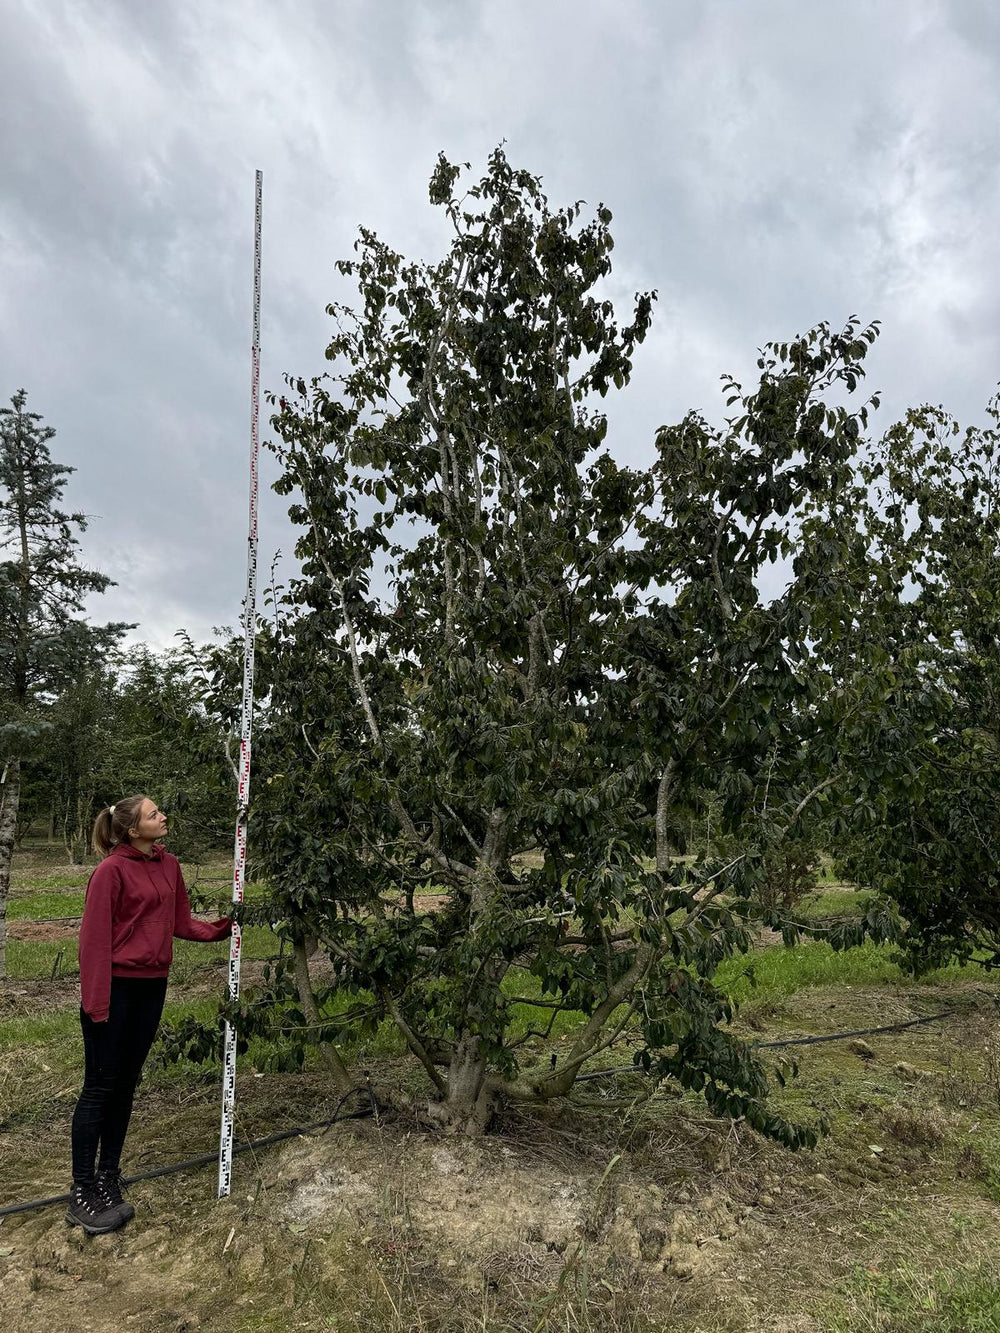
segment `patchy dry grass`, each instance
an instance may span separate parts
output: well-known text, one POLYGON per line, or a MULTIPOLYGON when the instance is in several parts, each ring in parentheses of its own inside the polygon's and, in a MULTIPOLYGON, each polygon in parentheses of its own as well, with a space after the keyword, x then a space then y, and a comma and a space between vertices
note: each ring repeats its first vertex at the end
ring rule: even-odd
MULTIPOLYGON (((719 982, 741 1003, 736 1029, 755 1041, 874 1027, 950 1008, 955 1018, 867 1039, 864 1051, 841 1041, 793 1048, 800 1074, 775 1099, 789 1115, 830 1119, 832 1132, 813 1153, 791 1154, 739 1125, 712 1119, 699 1099, 667 1090, 627 1111, 630 1078, 587 1086, 576 1098, 533 1112, 512 1108, 484 1142, 440 1140, 406 1121, 357 1122, 237 1158, 232 1199, 216 1202, 212 1167, 153 1180, 134 1187, 138 1216, 121 1234, 90 1240, 67 1228, 58 1209, 23 1214, 0 1221, 4 1333, 80 1327, 82 1310, 92 1331, 212 1329, 214 1333, 316 1330, 451 1333, 654 1333, 1000 1333, 1000 1169, 1000 1062, 996 1007, 981 972, 948 968, 916 984, 899 972, 889 951, 868 947, 838 955, 821 944, 760 951, 720 968, 719 982)), ((49 977, 51 954, 40 948, 0 994, 0 1205, 65 1189, 68 1132, 81 1061, 75 981, 49 977)), ((152 1063, 139 1095, 126 1167, 131 1172, 212 1150, 218 1134, 218 1071, 184 1064, 164 1069, 152 1063)), ((324 1073, 309 1063, 300 1075, 270 1075, 252 1053, 241 1067, 238 1134, 245 1139, 324 1119, 337 1102, 324 1073)), ((192 945, 171 979, 170 1011, 208 1016, 223 980, 218 961, 192 945)), ((376 1088, 421 1074, 389 1045, 374 1043, 357 1054, 376 1088)), ((46 906, 75 890, 49 863, 18 867, 20 888, 46 906)))

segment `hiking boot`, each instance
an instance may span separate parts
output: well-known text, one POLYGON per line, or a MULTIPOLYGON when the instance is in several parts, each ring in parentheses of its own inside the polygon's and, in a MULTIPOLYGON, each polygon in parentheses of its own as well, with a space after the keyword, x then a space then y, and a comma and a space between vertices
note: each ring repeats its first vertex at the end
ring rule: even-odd
POLYGON ((123 1225, 123 1220, 117 1208, 109 1207, 95 1185, 82 1182, 73 1182, 66 1217, 68 1224, 81 1226, 89 1234, 102 1234, 116 1230, 123 1225))
POLYGON ((123 1223, 127 1222, 135 1216, 135 1210, 133 1205, 124 1199, 122 1191, 122 1175, 120 1169, 114 1168, 100 1168, 96 1176, 96 1189, 101 1199, 107 1207, 117 1210, 123 1223))

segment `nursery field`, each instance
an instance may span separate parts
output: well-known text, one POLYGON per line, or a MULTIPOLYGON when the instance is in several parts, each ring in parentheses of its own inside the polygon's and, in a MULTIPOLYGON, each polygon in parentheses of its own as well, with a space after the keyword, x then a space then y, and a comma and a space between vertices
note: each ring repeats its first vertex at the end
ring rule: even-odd
MULTIPOLYGON (((764 937, 751 955, 725 963, 716 979, 740 1005, 736 1029, 754 1042, 784 1042, 943 1017, 894 1031, 774 1049, 774 1059, 795 1057, 799 1074, 774 1094, 780 1107, 802 1119, 828 1117, 833 1128, 814 1151, 791 1153, 736 1123, 714 1119, 696 1096, 666 1088, 642 1102, 632 1073, 580 1083, 572 1096, 536 1112, 512 1111, 481 1141, 431 1135, 400 1111, 354 1118, 239 1155, 231 1199, 217 1203, 213 1165, 153 1177, 131 1187, 137 1217, 120 1233, 90 1239, 66 1225, 60 1205, 12 1214, 0 1219, 0 1293, 5 1333, 27 1330, 337 1330, 638 1333, 667 1328, 688 1333, 974 1333, 1000 1333, 1000 1018, 990 974, 974 967, 944 969, 915 981, 903 975, 888 949, 867 945, 838 955, 822 943, 786 948, 764 937)), ((61 1193, 68 1185, 69 1124, 81 1071, 75 935, 87 870, 59 863, 42 847, 16 859, 10 906, 9 979, 0 989, 0 1208, 61 1193)), ((218 1136, 219 1067, 160 1061, 154 1049, 138 1098, 124 1168, 131 1176, 214 1151, 218 1136)), ((293 1074, 271 1072, 274 1045, 257 1040, 240 1065, 237 1133, 244 1142, 333 1118, 338 1100, 319 1062, 293 1074)), ((226 946, 178 943, 166 1018, 211 1015, 224 986, 226 946)), ((373 1087, 411 1063, 395 1036, 381 1032, 352 1058, 373 1087)), ((824 874, 801 910, 812 915, 851 915, 861 896, 824 874)), ((244 934, 246 986, 280 945, 270 930, 255 927, 244 934)), ((210 902, 225 902, 227 865, 186 867, 188 882, 210 902)))

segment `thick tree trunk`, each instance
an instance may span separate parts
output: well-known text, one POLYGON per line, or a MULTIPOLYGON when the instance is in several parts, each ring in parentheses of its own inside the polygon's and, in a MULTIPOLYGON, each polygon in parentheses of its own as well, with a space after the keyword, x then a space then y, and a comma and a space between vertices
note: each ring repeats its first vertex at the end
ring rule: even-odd
POLYGON ((0 788, 0 982, 6 978, 6 919, 12 857, 15 839, 20 791, 20 758, 14 758, 8 761, 0 788))
POLYGON ((431 1121, 446 1133, 478 1136, 485 1133, 498 1105, 496 1088, 487 1077, 486 1064, 478 1037, 467 1033, 460 1041, 455 1051, 448 1070, 446 1095, 443 1100, 429 1104, 428 1115, 431 1121))
MULTIPOLYGON (((471 996, 466 1018, 473 1031, 459 1027, 461 1033, 449 1063, 444 1098, 428 1107, 431 1119, 447 1133, 477 1136, 486 1132, 496 1110, 498 1098, 495 1082, 488 1076, 485 1054, 479 1037, 474 1029, 484 1018, 479 1001, 471 996)), ((471 902, 470 936, 476 934, 496 887, 497 867, 506 859, 507 823, 502 810, 494 809, 489 814, 479 870, 469 885, 471 902)), ((505 969, 496 960, 484 966, 484 984, 498 987, 505 969)))

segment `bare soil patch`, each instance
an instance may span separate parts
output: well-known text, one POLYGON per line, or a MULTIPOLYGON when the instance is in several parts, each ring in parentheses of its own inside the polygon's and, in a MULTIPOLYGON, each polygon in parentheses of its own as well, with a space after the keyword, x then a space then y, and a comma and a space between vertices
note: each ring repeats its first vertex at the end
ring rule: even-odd
POLYGON ((80 917, 62 921, 34 920, 27 918, 9 920, 7 926, 8 936, 13 939, 32 941, 51 941, 75 938, 79 932, 80 917))
MULTIPOLYGON (((954 1263, 992 1254, 1000 1237, 1000 1207, 971 1188, 953 1161, 956 1114, 935 1111, 946 1137, 897 1141, 882 1110, 862 1101, 873 1082, 892 1082, 883 1051, 876 1067, 841 1052, 831 1086, 847 1090, 860 1132, 840 1130, 815 1153, 789 1154, 737 1125, 712 1120, 687 1102, 663 1104, 637 1117, 596 1116, 566 1107, 543 1118, 512 1115, 492 1137, 473 1141, 425 1133, 402 1121, 350 1121, 238 1161, 232 1198, 215 1202, 212 1169, 141 1183, 132 1190, 138 1217, 119 1234, 89 1239, 66 1225, 58 1208, 0 1223, 0 1272, 6 1333, 82 1328, 94 1333, 280 1330, 490 1333, 589 1327, 593 1333, 647 1333, 667 1327, 707 1333, 827 1333, 830 1294, 851 1289, 852 1274, 889 1272, 901 1252, 919 1265, 950 1230, 962 1239, 954 1263)), ((190 1152, 210 1131, 211 1107, 169 1090, 144 1094, 138 1143, 170 1122, 174 1135, 188 1123, 190 1152)), ((288 1080, 293 1098, 317 1097, 316 1078, 304 1075, 288 1080)), ((910 1102, 934 1101, 939 1089, 929 1068, 910 1102)), ((935 1042, 923 1040, 924 1064, 933 1064, 935 1042)))
POLYGON ((79 982, 76 976, 53 978, 9 978, 0 985, 0 1021, 5 1017, 29 1017, 41 1012, 50 1012, 63 1008, 72 1003, 79 1004, 79 982))
MULTIPOLYGON (((261 1327, 323 1328, 323 1311, 339 1301, 346 1282, 357 1283, 356 1299, 378 1328, 420 1327, 377 1318, 381 1290, 397 1293, 410 1280, 418 1285, 430 1328, 462 1327, 442 1319, 484 1299, 499 1314, 508 1306, 521 1308, 540 1292, 578 1293, 581 1279, 598 1293, 593 1317, 624 1303, 657 1305, 683 1281, 707 1276, 724 1264, 739 1233, 759 1228, 752 1205, 721 1189, 694 1188, 687 1170, 660 1172, 658 1184, 620 1154, 575 1148, 573 1136, 557 1132, 532 1145, 501 1137, 472 1142, 419 1133, 404 1126, 368 1121, 344 1123, 242 1164, 233 1198, 219 1205, 210 1201, 208 1172, 135 1187, 137 1219, 121 1233, 91 1239, 66 1226, 60 1209, 9 1219, 0 1229, 0 1269, 7 1333, 26 1333, 41 1326, 105 1331, 256 1327, 249 1318, 267 1312, 289 1320, 261 1327)), ((691 1146, 678 1142, 681 1159, 689 1159, 691 1146)))

